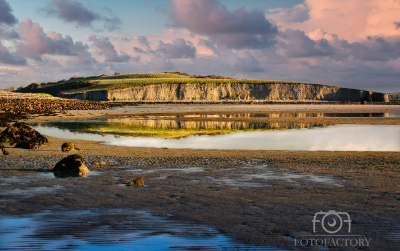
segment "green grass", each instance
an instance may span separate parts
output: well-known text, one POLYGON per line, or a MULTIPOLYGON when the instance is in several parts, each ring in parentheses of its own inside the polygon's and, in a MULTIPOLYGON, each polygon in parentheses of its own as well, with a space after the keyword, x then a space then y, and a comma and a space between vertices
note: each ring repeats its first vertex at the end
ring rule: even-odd
POLYGON ((44 93, 33 93, 37 96, 41 96, 50 97, 54 97, 50 94, 44 93))
POLYGON ((123 74, 110 76, 102 77, 102 79, 136 79, 147 78, 145 79, 152 78, 189 78, 186 76, 181 75, 177 74, 163 73, 134 73, 130 74, 123 74))

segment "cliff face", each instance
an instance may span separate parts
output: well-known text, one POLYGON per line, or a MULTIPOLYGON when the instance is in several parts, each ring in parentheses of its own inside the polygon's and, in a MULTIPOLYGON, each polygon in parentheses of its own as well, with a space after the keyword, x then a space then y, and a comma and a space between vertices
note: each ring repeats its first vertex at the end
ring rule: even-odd
POLYGON ((182 100, 186 101, 195 100, 292 100, 311 100, 360 102, 364 101, 373 102, 388 102, 388 94, 374 92, 361 90, 314 84, 292 83, 197 83, 199 84, 192 83, 190 84, 172 84, 152 85, 122 89, 105 91, 96 91, 78 95, 74 98, 81 99, 103 101, 173 101, 182 100))

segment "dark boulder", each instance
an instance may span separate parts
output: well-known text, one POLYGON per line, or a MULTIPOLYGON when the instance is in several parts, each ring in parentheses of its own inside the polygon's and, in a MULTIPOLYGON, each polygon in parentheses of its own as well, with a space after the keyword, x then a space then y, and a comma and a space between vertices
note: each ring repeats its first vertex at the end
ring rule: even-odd
POLYGON ((15 145, 16 148, 29 149, 38 149, 38 147, 36 143, 35 142, 25 141, 19 141, 21 142, 17 142, 15 145))
POLYGON ((84 164, 83 157, 77 154, 76 154, 74 155, 70 155, 66 157, 60 161, 56 164, 53 170, 56 177, 70 177, 68 176, 77 177, 84 177, 88 174, 89 170, 88 169, 84 164))

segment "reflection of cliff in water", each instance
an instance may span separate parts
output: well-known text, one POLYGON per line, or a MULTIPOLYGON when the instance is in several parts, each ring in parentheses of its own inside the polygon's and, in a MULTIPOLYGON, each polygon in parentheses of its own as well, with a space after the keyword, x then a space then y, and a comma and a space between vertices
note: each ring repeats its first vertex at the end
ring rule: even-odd
POLYGON ((235 114, 219 114, 211 115, 207 114, 201 115, 202 114, 190 115, 184 115, 172 116, 170 117, 182 118, 186 118, 190 117, 197 118, 313 118, 328 117, 326 118, 335 117, 400 117, 400 113, 315 113, 295 112, 297 113, 289 112, 291 113, 285 112, 280 113, 257 113, 235 114))
POLYGON ((138 120, 124 119, 122 120, 111 119, 107 120, 87 121, 57 122, 50 122, 41 124, 44 126, 68 130, 74 132, 81 132, 103 134, 111 134, 123 136, 140 137, 165 138, 175 138, 186 137, 192 135, 218 135, 232 132, 245 131, 255 131, 293 129, 320 127, 325 126, 325 124, 319 123, 275 123, 253 122, 213 121, 190 121, 168 120, 138 120))

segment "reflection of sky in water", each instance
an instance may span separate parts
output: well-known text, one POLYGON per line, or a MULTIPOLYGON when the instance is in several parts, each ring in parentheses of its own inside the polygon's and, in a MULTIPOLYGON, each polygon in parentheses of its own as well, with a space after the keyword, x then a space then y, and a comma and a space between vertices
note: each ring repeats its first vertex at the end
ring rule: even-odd
POLYGON ((114 216, 115 212, 105 211, 101 212, 81 211, 45 213, 30 215, 26 218, 17 218, 0 216, 1 225, 0 236, 1 249, 48 250, 68 249, 81 250, 199 250, 282 250, 266 246, 246 245, 232 239, 207 226, 187 224, 152 215, 146 212, 129 211, 120 213, 119 218, 114 216))
POLYGON ((395 231, 397 232, 393 232, 387 235, 386 237, 390 240, 397 241, 395 242, 400 242, 400 231, 395 231))
POLYGON ((174 139, 148 138, 136 138, 124 137, 116 138, 111 135, 107 135, 103 136, 95 134, 83 133, 77 134, 55 128, 49 128, 41 126, 34 126, 41 134, 58 138, 92 140, 97 141, 104 141, 111 145, 115 145, 137 147, 153 147, 207 149, 232 149, 255 150, 303 150, 316 151, 320 150, 333 151, 400 151, 400 126, 396 125, 338 125, 321 128, 284 130, 280 131, 270 131, 240 132, 214 136, 203 135, 199 136, 190 136, 186 138, 174 139))
POLYGON ((317 183, 332 186, 343 187, 343 181, 329 176, 323 176, 310 173, 295 173, 279 172, 266 170, 267 166, 248 166, 241 170, 241 173, 235 172, 233 176, 230 172, 231 169, 222 169, 218 170, 219 176, 215 177, 200 175, 196 175, 200 172, 213 171, 209 168, 190 167, 182 168, 162 168, 145 170, 141 169, 132 169, 128 171, 140 174, 157 173, 165 176, 156 177, 155 179, 167 178, 170 175, 181 172, 189 174, 196 174, 195 182, 209 182, 224 185, 228 185, 239 188, 244 187, 255 187, 272 186, 261 181, 280 180, 290 182, 301 185, 302 184, 317 183), (257 169, 257 174, 254 174, 254 169, 257 169))
POLYGON ((303 112, 293 113, 284 112, 280 113, 253 113, 247 114, 249 113, 237 114, 223 114, 201 115, 200 114, 190 115, 165 116, 162 117, 174 117, 181 118, 189 117, 216 118, 220 118, 224 117, 229 118, 257 117, 261 118, 264 117, 400 117, 400 113, 321 113, 303 112))
POLYGON ((342 181, 333 178, 320 176, 309 174, 287 174, 281 175, 271 172, 263 174, 244 174, 238 177, 228 177, 216 178, 208 176, 206 177, 208 182, 214 183, 222 185, 227 185, 232 186, 237 188, 248 187, 256 187, 273 186, 272 184, 268 184, 259 182, 256 180, 263 180, 267 181, 272 180, 281 180, 294 183, 300 185, 310 183, 319 183, 331 186, 343 187, 342 181))
POLYGON ((48 187, 44 186, 38 187, 30 187, 26 189, 19 189, 19 188, 8 190, 2 190, 0 193, 2 195, 18 195, 24 197, 22 198, 27 198, 36 196, 37 195, 46 193, 50 193, 54 192, 63 188, 64 187, 57 185, 53 185, 55 186, 48 187))

